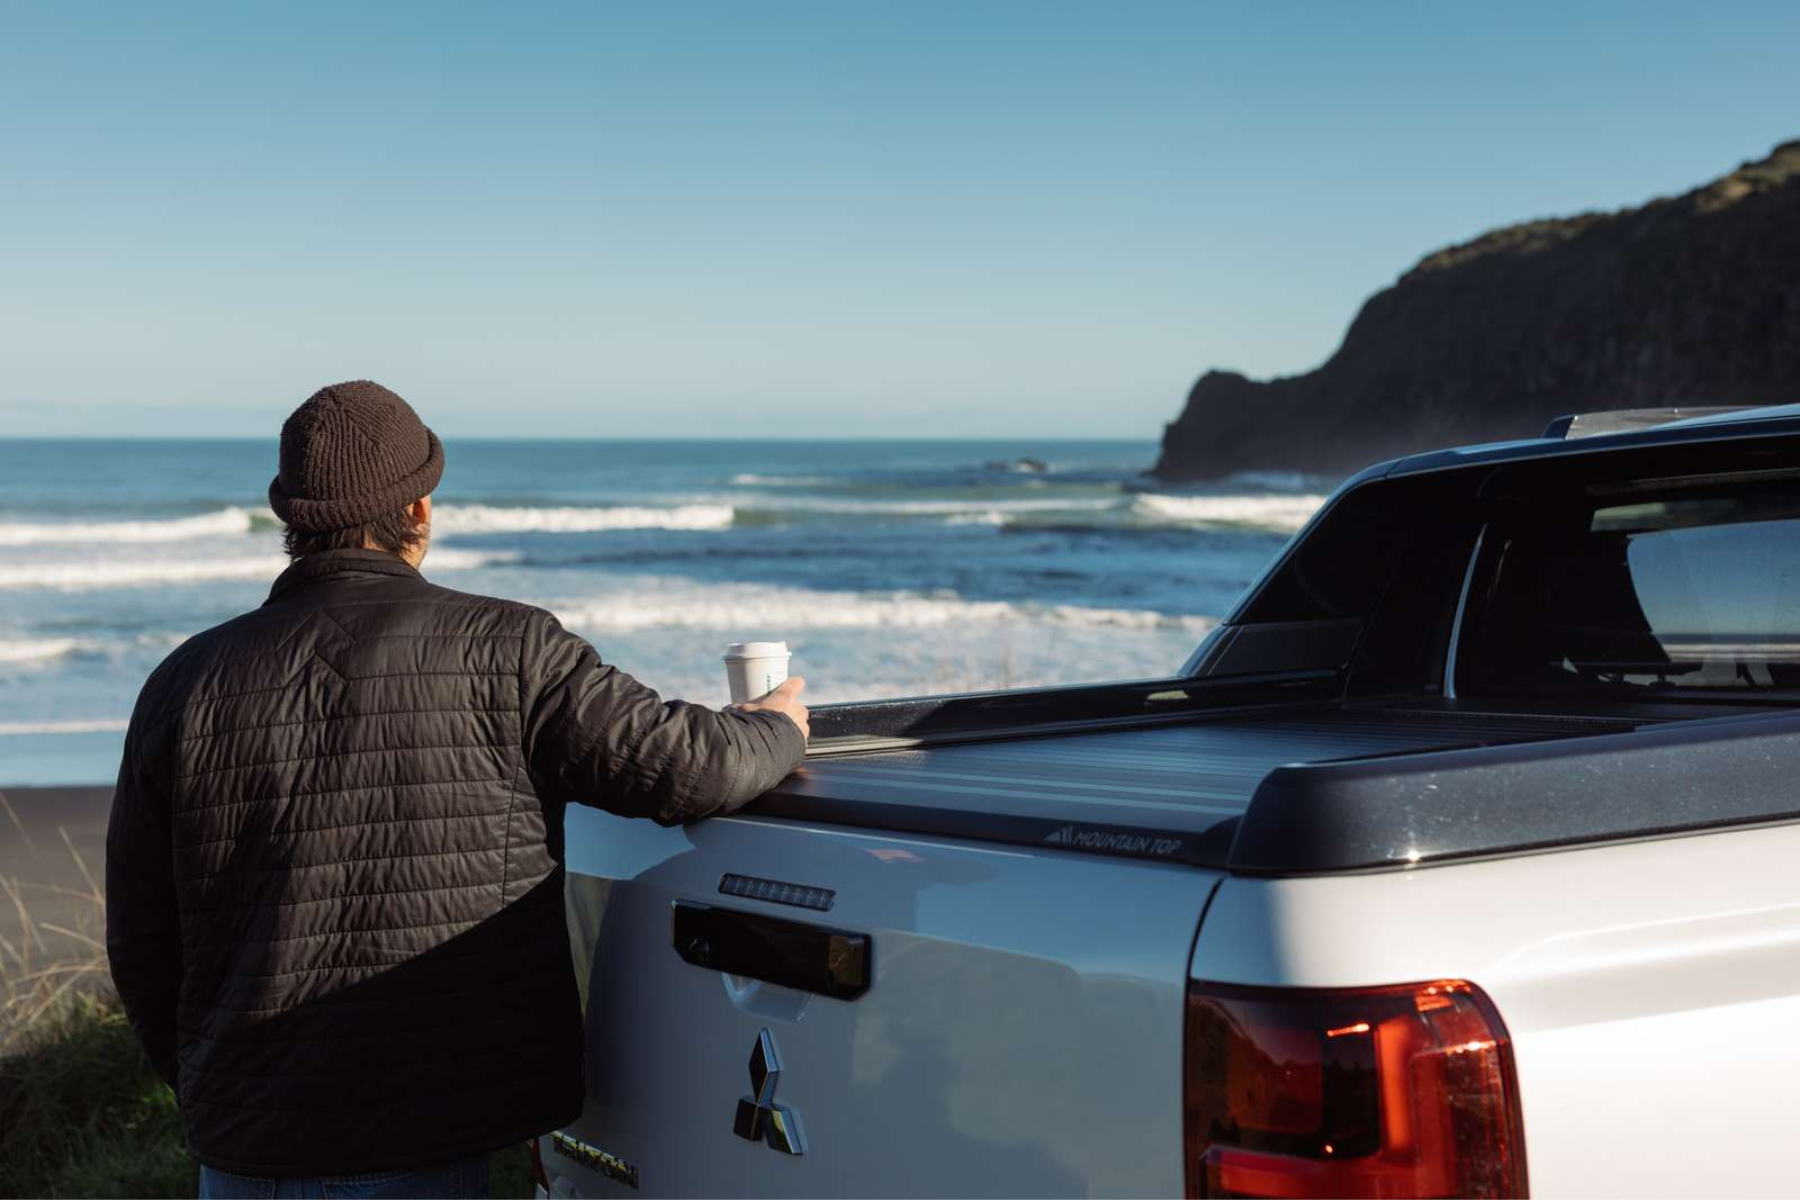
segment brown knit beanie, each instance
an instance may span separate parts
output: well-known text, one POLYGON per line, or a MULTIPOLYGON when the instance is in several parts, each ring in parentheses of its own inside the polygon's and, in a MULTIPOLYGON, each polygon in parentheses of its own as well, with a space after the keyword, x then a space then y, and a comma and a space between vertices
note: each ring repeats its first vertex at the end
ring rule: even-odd
POLYGON ((270 508, 289 526, 307 532, 322 533, 359 526, 384 513, 397 511, 434 490, 442 475, 445 454, 439 440, 399 395, 371 381, 350 381, 322 388, 294 411, 284 423, 280 439, 279 472, 269 487, 270 508))

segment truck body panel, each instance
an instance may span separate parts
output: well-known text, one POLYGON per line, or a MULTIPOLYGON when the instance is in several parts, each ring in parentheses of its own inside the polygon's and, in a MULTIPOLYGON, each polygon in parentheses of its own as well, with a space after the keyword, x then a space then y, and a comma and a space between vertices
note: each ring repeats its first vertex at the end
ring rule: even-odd
MULTIPOLYGON (((1182 1189, 1181 1162, 1166 1149, 1181 1139, 1181 1035, 1191 943, 1218 874, 1189 867, 732 817, 674 830, 574 809, 568 815, 568 892, 573 946, 587 1013, 588 1110, 564 1135, 634 1166, 643 1192, 668 1195, 839 1195, 853 1189, 883 1194, 1171 1194, 1182 1189), (678 900, 869 935, 875 985, 854 1001, 813 994, 694 966, 672 946, 671 909, 678 900), (774 1097, 798 1114, 806 1152, 794 1157, 734 1134, 735 1105, 750 1091, 749 1059, 766 1028, 784 1066, 774 1097), (720 894, 727 873, 835 891, 829 912, 720 894)), ((628 1194, 632 1189, 545 1143, 547 1171, 582 1195, 628 1194)))
POLYGON ((1404 871, 1302 878, 1228 878, 1218 887, 1196 947, 1193 978, 1217 983, 1334 989, 1461 977, 1481 987, 1499 1008, 1512 1039, 1522 1101, 1530 1188, 1538 1196, 1786 1195, 1794 1191, 1788 1129, 1800 1097, 1800 892, 1792 865, 1800 859, 1800 826, 1698 835, 1404 871))

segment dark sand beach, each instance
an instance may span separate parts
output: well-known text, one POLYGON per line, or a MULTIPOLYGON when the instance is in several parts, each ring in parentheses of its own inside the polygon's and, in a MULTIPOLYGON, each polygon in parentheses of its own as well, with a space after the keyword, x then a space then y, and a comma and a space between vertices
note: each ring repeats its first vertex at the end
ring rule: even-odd
POLYGON ((35 969, 59 960, 89 956, 103 937, 103 919, 100 905, 94 897, 95 885, 104 883, 104 843, 112 787, 7 788, 3 793, 12 815, 0 810, 0 878, 8 887, 0 896, 0 943, 11 949, 3 956, 8 970, 16 968, 21 956, 35 969))

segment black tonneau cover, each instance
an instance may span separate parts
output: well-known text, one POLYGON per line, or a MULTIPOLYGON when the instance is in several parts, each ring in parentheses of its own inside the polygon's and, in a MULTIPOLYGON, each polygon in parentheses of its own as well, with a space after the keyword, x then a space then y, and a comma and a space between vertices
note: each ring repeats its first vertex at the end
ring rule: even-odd
POLYGON ((1389 868, 1564 845, 1800 818, 1800 790, 1793 783, 1800 714, 1756 714, 1661 723, 1645 718, 1494 713, 1340 704, 1186 720, 1149 727, 1025 737, 818 758, 750 810, 753 815, 1177 861, 1242 872, 1283 874, 1389 868))

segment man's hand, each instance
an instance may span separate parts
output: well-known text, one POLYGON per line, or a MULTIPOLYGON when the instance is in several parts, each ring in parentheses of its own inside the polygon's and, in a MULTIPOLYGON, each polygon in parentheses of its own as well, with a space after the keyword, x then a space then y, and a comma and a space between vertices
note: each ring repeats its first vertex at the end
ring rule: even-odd
POLYGON ((799 729, 804 739, 810 739, 809 710, 798 700, 806 685, 802 677, 794 676, 787 679, 782 684, 763 696, 738 706, 741 711, 775 711, 787 716, 799 729))

